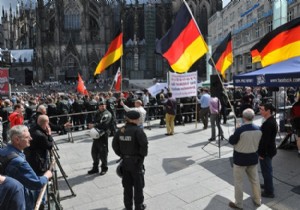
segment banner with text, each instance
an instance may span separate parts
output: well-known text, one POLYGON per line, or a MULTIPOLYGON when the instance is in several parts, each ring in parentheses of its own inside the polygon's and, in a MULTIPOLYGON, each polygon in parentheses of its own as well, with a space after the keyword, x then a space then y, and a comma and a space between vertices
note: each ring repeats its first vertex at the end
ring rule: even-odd
POLYGON ((195 96, 197 95, 197 72, 190 72, 192 73, 178 74, 174 73, 170 73, 169 81, 170 86, 169 86, 174 98, 181 98, 195 96))
POLYGON ((0 96, 9 96, 9 69, 5 68, 0 68, 0 96))

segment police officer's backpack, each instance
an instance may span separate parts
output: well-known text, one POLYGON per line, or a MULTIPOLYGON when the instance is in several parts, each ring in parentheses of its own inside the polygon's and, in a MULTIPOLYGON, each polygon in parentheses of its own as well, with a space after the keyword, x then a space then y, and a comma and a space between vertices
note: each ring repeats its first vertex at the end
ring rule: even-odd
POLYGON ((9 154, 11 155, 5 156, 0 155, 0 173, 1 175, 5 175, 5 170, 10 161, 15 158, 19 156, 14 152, 13 153, 9 154))

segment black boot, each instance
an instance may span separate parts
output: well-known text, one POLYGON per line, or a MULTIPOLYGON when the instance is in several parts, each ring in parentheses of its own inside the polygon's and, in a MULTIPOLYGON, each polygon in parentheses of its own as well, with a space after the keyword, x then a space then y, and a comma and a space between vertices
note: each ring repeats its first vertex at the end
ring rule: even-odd
POLYGON ((93 167, 92 169, 88 171, 88 174, 94 174, 99 172, 99 170, 100 169, 96 168, 93 167))

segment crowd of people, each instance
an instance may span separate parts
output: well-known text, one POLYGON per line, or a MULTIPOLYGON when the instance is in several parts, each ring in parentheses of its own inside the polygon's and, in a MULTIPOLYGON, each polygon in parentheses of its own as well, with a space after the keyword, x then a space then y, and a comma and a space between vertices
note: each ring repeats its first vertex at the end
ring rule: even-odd
MULTIPOLYGON (((134 92, 124 92, 116 94, 110 92, 102 92, 92 93, 86 96, 73 93, 61 94, 57 93, 45 94, 34 94, 14 95, 1 101, 0 114, 2 122, 2 134, 4 149, 0 149, 0 156, 9 158, 5 171, 5 176, 0 173, 0 193, 9 191, 8 187, 19 192, 15 194, 19 199, 23 196, 23 202, 16 203, 14 209, 33 209, 42 188, 53 175, 49 168, 51 161, 51 153, 54 142, 52 136, 53 131, 61 135, 66 134, 69 129, 75 131, 79 130, 92 129, 97 132, 93 139, 91 154, 93 162, 92 168, 86 173, 105 175, 108 170, 107 158, 108 154, 108 136, 113 136, 113 148, 115 152, 122 160, 122 182, 124 189, 124 204, 127 209, 132 209, 134 200, 135 209, 145 209, 143 192, 144 184, 144 159, 147 154, 148 146, 147 137, 143 130, 145 121, 158 118, 161 127, 166 127, 166 136, 172 136, 175 132, 175 125, 195 121, 203 122, 203 129, 208 129, 209 121, 211 125, 211 137, 208 141, 216 141, 218 136, 223 138, 221 123, 223 118, 223 124, 227 123, 228 112, 232 108, 230 104, 234 105, 235 115, 241 116, 243 123, 228 140, 234 147, 233 161, 234 159, 235 202, 230 202, 229 207, 242 209, 242 176, 245 171, 252 185, 255 205, 260 206, 262 197, 275 198, 272 174, 272 159, 276 154, 276 145, 275 141, 278 128, 274 114, 280 105, 279 101, 276 108, 270 101, 274 100, 273 91, 263 88, 253 89, 248 87, 234 91, 228 89, 217 96, 211 96, 209 89, 205 88, 200 88, 197 97, 175 99, 171 91, 163 89, 156 96, 152 96, 147 90, 134 92), (252 122, 256 113, 260 113, 265 120, 261 127, 255 126, 252 122), (264 184, 259 186, 257 170, 257 163, 260 163, 264 184), (118 122, 126 122, 123 127, 117 128, 118 122), (20 192, 20 186, 24 187, 24 193, 20 192), (262 187, 264 192, 259 192, 262 187), (218 135, 215 128, 218 127, 218 135)), ((299 126, 300 112, 300 102, 299 91, 294 89, 283 93, 281 87, 276 97, 286 94, 283 105, 292 104, 290 119, 294 126, 300 157, 300 130, 299 126)), ((2 199, 0 204, 7 209, 10 204, 10 200, 2 199)), ((45 195, 41 206, 47 205, 45 195)))

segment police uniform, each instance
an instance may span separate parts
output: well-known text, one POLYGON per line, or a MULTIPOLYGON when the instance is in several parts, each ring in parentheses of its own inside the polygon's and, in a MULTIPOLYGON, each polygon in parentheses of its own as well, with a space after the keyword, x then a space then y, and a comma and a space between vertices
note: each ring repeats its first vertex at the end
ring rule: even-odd
MULTIPOLYGON (((102 111, 98 110, 95 115, 94 122, 94 127, 98 129, 102 134, 103 131, 103 135, 101 135, 99 139, 94 139, 93 142, 91 152, 92 157, 93 161, 93 167, 89 172, 88 170, 88 174, 92 174, 100 172, 98 168, 99 164, 99 158, 101 161, 101 170, 100 175, 104 175, 107 172, 108 168, 107 164, 108 150, 108 138, 110 133, 109 128, 110 130, 110 123, 112 119, 112 115, 111 114, 108 110, 104 109, 104 111, 102 111)), ((104 99, 103 99, 99 101, 99 106, 101 105, 105 105, 106 103, 104 99)))
POLYGON ((116 131, 117 126, 116 123, 116 111, 115 107, 116 103, 116 99, 113 97, 111 97, 107 99, 107 109, 112 115, 112 119, 110 127, 110 136, 114 136, 114 135, 116 131))
POLYGON ((2 116, 2 123, 3 121, 2 126, 3 126, 2 131, 2 138, 5 143, 8 143, 7 131, 8 131, 10 127, 8 119, 8 116, 13 112, 13 108, 9 105, 6 106, 2 108, 1 107, 0 114, 1 118, 2 116))
MULTIPOLYGON (((113 139, 112 146, 115 153, 123 159, 122 166, 122 183, 124 190, 124 203, 125 207, 129 210, 133 209, 133 199, 134 197, 135 209, 137 210, 141 210, 146 208, 145 204, 143 204, 144 200, 143 190, 144 186, 144 164, 143 166, 144 158, 148 152, 148 144, 147 137, 143 130, 135 124, 127 122, 124 127, 118 130, 113 139)), ((136 111, 130 111, 126 113, 127 119, 138 119, 141 115, 136 111)))
POLYGON ((75 127, 76 125, 75 130, 78 130, 78 127, 81 126, 84 131, 84 118, 85 118, 84 114, 78 114, 79 113, 83 112, 84 110, 84 101, 80 98, 78 99, 76 99, 72 105, 73 112, 76 113, 78 115, 75 115, 71 118, 73 118, 73 123, 75 127))

